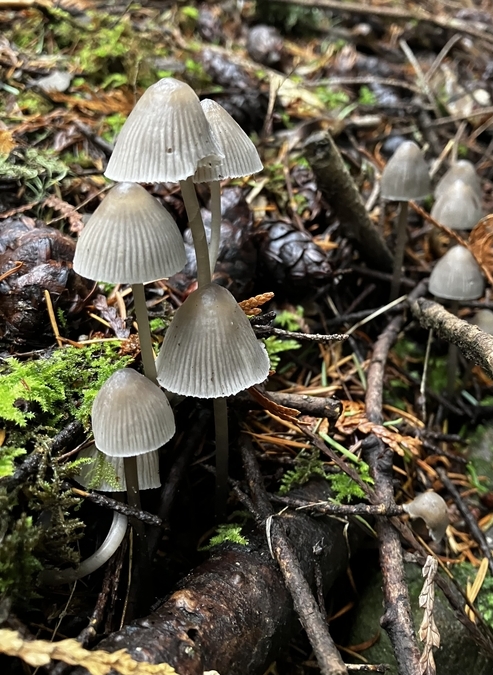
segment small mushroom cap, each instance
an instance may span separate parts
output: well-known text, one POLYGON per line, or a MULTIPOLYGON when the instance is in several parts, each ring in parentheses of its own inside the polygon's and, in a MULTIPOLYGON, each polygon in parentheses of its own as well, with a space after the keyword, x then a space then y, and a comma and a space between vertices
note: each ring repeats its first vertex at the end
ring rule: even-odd
POLYGON ((459 160, 448 169, 448 170, 439 181, 435 189, 435 198, 438 199, 449 187, 453 183, 457 180, 461 180, 462 181, 471 187, 479 199, 481 199, 482 190, 481 189, 481 183, 473 164, 467 160, 459 160))
POLYGON ((449 184, 448 188, 441 192, 431 211, 431 216, 439 223, 453 230, 471 230, 483 216, 482 209, 480 200, 472 187, 459 179, 449 184))
POLYGON ((117 371, 104 383, 97 395, 92 406, 92 425, 96 447, 107 455, 115 457, 125 457, 136 456, 156 450, 167 442, 175 434, 175 425, 174 416, 166 396, 162 390, 147 378, 131 369, 125 368, 117 371))
POLYGON ((404 511, 408 513, 412 519, 421 518, 425 523, 433 540, 437 542, 443 538, 449 523, 448 511, 446 503, 442 497, 433 491, 418 494, 410 503, 403 505, 404 511))
POLYGON ((257 339, 247 318, 230 292, 216 284, 211 284, 194 291, 177 311, 167 332, 156 363, 159 383, 167 390, 186 396, 202 398, 216 398, 230 396, 261 382, 267 378, 270 366, 265 346, 257 339))
POLYGON ((225 178, 233 178, 251 175, 262 170, 263 166, 255 146, 248 136, 244 131, 225 109, 213 100, 207 99, 200 102, 209 123, 214 140, 225 157, 219 165, 210 167, 204 166, 198 168, 194 176, 194 182, 208 182, 225 178))
POLYGON ((488 334, 493 335, 493 312, 488 309, 480 309, 475 315, 471 321, 472 324, 477 326, 483 331, 488 334))
POLYGON ((177 182, 193 175, 198 166, 203 163, 207 165, 219 163, 223 156, 213 140, 208 123, 196 94, 190 86, 173 78, 164 78, 147 89, 137 103, 124 124, 117 140, 105 173, 107 177, 117 181, 149 182, 177 182))
POLYGON ((463 301, 476 299, 482 296, 484 289, 484 278, 478 265, 470 251, 462 246, 458 245, 451 248, 436 264, 430 276, 429 287, 430 293, 440 298, 451 300, 459 300, 463 301))
MULTIPOLYGON (((126 482, 123 457, 112 457, 105 455, 96 448, 94 443, 79 452, 78 459, 83 458, 93 459, 92 464, 84 464, 80 466, 79 475, 75 477, 76 481, 87 489, 93 489, 104 492, 126 492, 126 482), (101 463, 102 459, 110 464, 113 468, 117 486, 114 483, 110 484, 101 477, 101 463)), ((159 455, 158 450, 136 456, 137 466, 139 490, 153 489, 161 486, 159 475, 159 455)))
POLYGON ((425 198, 431 191, 429 174, 426 162, 420 149, 413 141, 404 141, 398 148, 387 163, 382 173, 381 182, 381 194, 384 199, 392 201, 407 201, 425 198))
POLYGON ((175 222, 165 208, 142 187, 136 183, 125 182, 113 187, 90 218, 83 230, 78 241, 74 258, 74 270, 85 278, 112 283, 145 283, 173 275, 182 269, 186 262, 186 254, 183 239, 175 222))

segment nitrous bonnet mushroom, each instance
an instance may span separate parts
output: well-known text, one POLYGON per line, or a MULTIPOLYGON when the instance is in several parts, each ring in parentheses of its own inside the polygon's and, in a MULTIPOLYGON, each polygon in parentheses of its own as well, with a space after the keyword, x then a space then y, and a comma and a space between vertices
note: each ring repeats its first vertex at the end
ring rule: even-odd
POLYGON ((449 524, 448 512, 446 503, 442 497, 433 491, 418 494, 411 502, 403 505, 403 509, 413 519, 421 518, 425 523, 433 540, 438 543, 443 537, 449 524))
POLYGON ((478 265, 470 251, 462 246, 458 245, 451 248, 436 264, 430 276, 429 289, 432 294, 440 298, 455 301, 473 300, 482 296, 484 289, 484 278, 478 265))
POLYGON ((481 199, 481 183, 473 164, 467 160, 459 160, 451 166, 439 181, 435 189, 434 195, 437 200, 449 187, 453 183, 457 180, 460 180, 471 187, 477 196, 481 199))
POLYGON ((449 186, 441 192, 431 211, 431 215, 436 221, 450 229, 457 230, 471 230, 483 216, 481 202, 477 194, 471 186, 459 179, 447 185, 449 186))
MULTIPOLYGON (((112 457, 98 451, 94 443, 79 452, 78 459, 84 458, 93 460, 90 464, 81 464, 78 475, 74 479, 85 488, 97 490, 103 492, 123 492, 127 490, 123 457, 112 457), (100 463, 102 458, 111 465, 114 471, 116 482, 108 483, 104 478, 100 478, 100 463)), ((155 489, 161 486, 159 475, 159 454, 156 450, 136 456, 139 490, 155 489)))
POLYGON ((406 227, 408 212, 408 202, 411 200, 422 199, 430 193, 430 181, 428 169, 423 154, 417 145, 411 141, 404 141, 390 159, 382 172, 381 185, 381 197, 386 200, 400 202, 400 208, 396 230, 397 234, 395 252, 393 273, 390 298, 392 300, 396 298, 399 290, 406 238, 406 227))

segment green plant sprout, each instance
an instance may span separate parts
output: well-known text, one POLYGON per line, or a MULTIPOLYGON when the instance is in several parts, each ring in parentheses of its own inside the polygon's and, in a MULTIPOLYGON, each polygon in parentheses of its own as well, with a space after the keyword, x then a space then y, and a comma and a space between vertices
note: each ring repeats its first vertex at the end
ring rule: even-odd
POLYGON ((234 524, 221 524, 216 527, 217 534, 212 537, 209 541, 209 543, 198 549, 201 551, 206 551, 211 549, 214 547, 227 542, 245 546, 249 543, 248 539, 241 534, 242 526, 234 524))
POLYGON ((283 352, 298 349, 302 346, 298 341, 290 339, 286 340, 277 338, 275 336, 271 336, 263 340, 269 357, 272 370, 276 370, 281 360, 279 354, 283 352))

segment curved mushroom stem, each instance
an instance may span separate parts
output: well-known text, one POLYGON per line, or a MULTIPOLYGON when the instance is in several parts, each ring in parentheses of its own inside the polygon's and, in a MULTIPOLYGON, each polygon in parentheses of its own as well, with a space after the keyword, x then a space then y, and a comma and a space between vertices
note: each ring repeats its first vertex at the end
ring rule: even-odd
POLYGON ((215 508, 217 521, 224 520, 228 493, 228 466, 229 444, 228 421, 227 400, 223 397, 213 400, 215 427, 216 451, 216 493, 215 508))
POLYGON ((394 259, 393 273, 391 283, 390 301, 397 299, 401 282, 402 268, 404 257, 405 247, 407 236, 408 202, 400 202, 400 208, 397 223, 397 235, 394 259))
POLYGON ((197 268, 197 279, 199 287, 203 286, 210 283, 211 279, 209 251, 199 205, 193 182, 191 176, 185 180, 180 181, 180 186, 192 234, 196 256, 197 268))
POLYGON ((152 338, 150 329, 145 296, 144 284, 140 283, 136 283, 131 285, 134 299, 134 305, 138 328, 139 339, 144 373, 148 379, 157 384, 157 378, 154 354, 152 346, 152 338))
POLYGON ((214 181, 209 183, 211 195, 211 235, 209 247, 210 268, 211 276, 213 275, 217 261, 220 243, 221 229, 221 202, 220 181, 214 181))
POLYGON ((98 569, 109 560, 119 547, 125 535, 127 528, 127 517, 121 513, 114 512, 111 527, 102 545, 98 548, 96 552, 82 562, 77 569, 57 570, 44 570, 38 577, 40 583, 47 585, 59 585, 72 582, 92 573, 98 569))

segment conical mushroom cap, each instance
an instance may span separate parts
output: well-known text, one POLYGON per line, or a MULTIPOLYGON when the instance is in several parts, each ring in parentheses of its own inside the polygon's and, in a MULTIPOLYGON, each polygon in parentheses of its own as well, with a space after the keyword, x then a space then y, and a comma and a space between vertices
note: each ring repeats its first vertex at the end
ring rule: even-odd
MULTIPOLYGON (((93 489, 104 492, 126 492, 126 482, 123 457, 111 457, 101 452, 92 444, 79 452, 78 458, 88 458, 93 460, 91 464, 84 464, 80 466, 79 475, 75 477, 76 481, 87 489, 93 489), (100 466, 102 458, 112 466, 118 486, 108 483, 101 476, 100 466)), ((136 457, 139 488, 141 490, 158 488, 161 484, 159 476, 159 451, 153 451, 136 457)))
POLYGON ((255 146, 246 133, 223 107, 214 101, 209 99, 201 100, 201 106, 209 123, 214 140, 225 157, 217 167, 204 166, 197 169, 194 176, 194 182, 209 182, 226 178, 233 178, 251 175, 262 170, 263 166, 255 146))
POLYGON ((165 208, 142 187, 136 183, 119 183, 112 188, 88 221, 79 238, 74 258, 74 270, 85 278, 112 283, 144 283, 171 276, 182 269, 187 261, 183 239, 175 222, 165 208))
POLYGON ((249 321, 230 292, 214 283, 194 291, 177 311, 167 332, 156 363, 159 383, 167 390, 186 396, 202 398, 217 398, 233 395, 265 380, 269 372, 269 360, 263 343, 257 340, 249 321))
POLYGON ((439 223, 453 230, 471 230, 482 217, 482 209, 480 201, 476 193, 471 187, 461 180, 457 180, 449 184, 447 189, 443 191, 435 203, 431 211, 431 216, 439 223))
POLYGON ((127 457, 140 455, 157 449, 166 443, 175 433, 175 423, 173 414, 167 398, 161 389, 147 378, 131 369, 125 368, 117 371, 106 381, 96 396, 92 408, 92 422, 95 444, 104 454, 116 457, 127 457))
POLYGON ((479 327, 483 331, 488 334, 493 335, 493 312, 488 309, 480 309, 475 315, 470 323, 479 327))
POLYGON ((149 182, 177 182, 193 175, 198 166, 218 163, 223 158, 212 137, 207 120, 202 110, 198 97, 190 86, 173 78, 164 78, 148 88, 139 100, 125 122, 119 135, 105 173, 107 177, 117 181, 149 182))
POLYGON ((438 199, 449 187, 453 183, 457 180, 461 180, 472 188, 480 200, 482 194, 481 187, 481 183, 473 164, 467 160, 460 160, 453 164, 439 181, 435 189, 435 198, 438 199))
POLYGON ((418 494, 410 503, 403 505, 404 511, 408 513, 412 519, 421 518, 425 523, 433 540, 438 542, 443 538, 449 523, 449 517, 446 503, 442 497, 433 491, 418 494))
POLYGON ((430 293, 441 298, 451 300, 473 300, 482 296, 484 289, 484 279, 479 267, 470 251, 462 246, 458 245, 451 248, 436 264, 430 276, 429 287, 430 293))
POLYGON ((398 148, 387 163, 382 173, 381 182, 381 194, 384 199, 392 201, 406 201, 424 198, 431 192, 428 168, 423 155, 418 146, 413 141, 405 141, 398 148))

